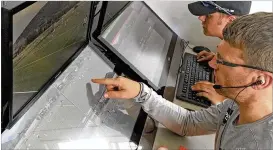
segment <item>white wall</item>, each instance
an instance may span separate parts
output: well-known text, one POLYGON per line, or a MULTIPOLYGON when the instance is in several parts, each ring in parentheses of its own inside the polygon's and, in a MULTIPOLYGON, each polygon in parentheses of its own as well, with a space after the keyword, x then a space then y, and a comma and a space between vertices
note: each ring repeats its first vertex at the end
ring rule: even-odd
POLYGON ((215 48, 217 44, 220 40, 218 38, 212 37, 208 37, 203 34, 203 30, 200 22, 197 17, 192 15, 188 10, 188 3, 192 3, 188 1, 145 1, 175 32, 183 39, 190 41, 191 44, 196 45, 200 45, 205 46, 211 49, 211 50, 215 50, 215 48))
POLYGON ((260 12, 258 11, 272 12, 273 6, 273 1, 252 1, 252 4, 250 12, 251 13, 260 12))
MULTIPOLYGON (((188 10, 187 4, 192 2, 194 1, 144 1, 170 26, 182 39, 189 40, 191 44, 196 45, 200 45, 205 46, 209 48, 214 51, 216 49, 216 45, 221 41, 217 38, 213 37, 208 37, 204 35, 202 29, 201 24, 197 17, 192 15, 188 10)), ((258 12, 259 11, 263 11, 272 12, 272 1, 253 1, 250 13, 258 12)))

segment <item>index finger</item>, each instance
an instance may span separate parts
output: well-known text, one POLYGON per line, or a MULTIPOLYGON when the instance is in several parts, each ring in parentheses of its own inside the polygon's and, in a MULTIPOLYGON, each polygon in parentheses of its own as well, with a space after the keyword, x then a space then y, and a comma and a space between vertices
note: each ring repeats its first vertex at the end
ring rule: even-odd
POLYGON ((91 79, 91 81, 95 83, 107 85, 111 85, 118 86, 118 84, 116 80, 111 78, 104 78, 100 79, 91 79))
POLYGON ((199 91, 200 92, 201 91, 209 93, 211 90, 206 84, 196 84, 194 85, 190 88, 194 91, 199 91))
POLYGON ((203 50, 204 51, 202 51, 197 54, 197 58, 199 58, 207 52, 203 50))
POLYGON ((213 85, 215 84, 208 81, 199 81, 194 84, 202 84, 213 85))

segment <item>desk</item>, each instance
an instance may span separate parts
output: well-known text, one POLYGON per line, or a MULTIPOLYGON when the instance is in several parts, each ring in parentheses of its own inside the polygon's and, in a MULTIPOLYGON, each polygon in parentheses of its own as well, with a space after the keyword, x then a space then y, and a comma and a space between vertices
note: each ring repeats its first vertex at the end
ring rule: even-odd
MULTIPOLYGON (((143 134, 144 138, 141 139, 140 144, 143 148, 144 149, 155 149, 155 150, 161 146, 166 146, 170 150, 178 150, 179 146, 183 146, 187 148, 188 149, 212 149, 214 148, 214 144, 215 134, 210 135, 198 136, 192 136, 182 137, 172 132, 159 123, 158 123, 157 127, 157 131, 153 133, 151 133, 152 135, 147 134, 143 134), (151 142, 151 136, 154 136, 154 142, 151 142), (148 142, 152 143, 154 144, 149 145, 148 142)), ((181 61, 181 56, 182 54, 181 47, 176 45, 181 43, 180 42, 176 42, 175 50, 170 68, 170 72, 167 79, 166 88, 164 92, 164 96, 165 98, 182 107, 194 110, 199 110, 203 108, 180 100, 176 99, 175 94, 176 96, 176 84, 179 80, 179 76, 177 80, 177 71, 179 67, 180 66, 176 64, 182 64, 181 61)), ((187 47, 184 52, 195 54, 191 49, 187 47)), ((145 129, 150 127, 149 126, 149 120, 148 118, 145 125, 145 129)), ((194 45, 190 45, 191 48, 194 45)))

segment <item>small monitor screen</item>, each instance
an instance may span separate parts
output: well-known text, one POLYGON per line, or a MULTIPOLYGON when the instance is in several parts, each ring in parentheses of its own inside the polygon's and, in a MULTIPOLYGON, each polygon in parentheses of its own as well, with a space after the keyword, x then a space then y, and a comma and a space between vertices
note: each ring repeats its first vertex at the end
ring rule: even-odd
MULTIPOLYGON (((100 39, 113 47, 115 51, 113 51, 127 62, 132 67, 139 72, 154 84, 155 86, 160 87, 160 80, 163 73, 169 71, 164 66, 171 41, 172 39, 173 33, 147 6, 142 2, 132 2, 120 13, 118 17, 111 22, 105 29, 101 35, 100 39)), ((107 11, 106 14, 107 17, 107 11)))
POLYGON ((86 40, 87 30, 90 8, 90 2, 84 1, 80 2, 72 1, 52 1, 48 2, 44 1, 40 1, 33 4, 13 15, 13 62, 13 104, 12 113, 14 117, 31 99, 49 80, 82 45, 86 40))

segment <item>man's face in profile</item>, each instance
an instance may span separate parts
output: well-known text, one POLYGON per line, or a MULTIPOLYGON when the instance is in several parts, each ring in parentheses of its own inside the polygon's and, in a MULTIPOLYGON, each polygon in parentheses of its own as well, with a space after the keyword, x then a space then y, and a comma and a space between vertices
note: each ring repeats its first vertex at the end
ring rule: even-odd
MULTIPOLYGON (((248 74, 250 73, 250 70, 242 67, 232 67, 221 64, 217 64, 216 60, 221 60, 232 63, 239 64, 245 64, 245 63, 242 56, 242 50, 233 47, 227 42, 223 40, 222 40, 220 44, 217 47, 217 53, 216 55, 209 64, 214 70, 215 82, 215 84, 225 86, 223 87, 230 86, 234 86, 247 85, 252 82, 250 78, 248 78, 248 74)), ((217 89, 216 91, 220 94, 229 98, 234 98, 238 92, 238 89, 234 88, 235 89, 229 88, 223 88, 221 89, 217 89)))
POLYGON ((225 25, 222 24, 224 24, 221 19, 222 19, 221 16, 223 14, 216 12, 208 15, 200 16, 197 18, 201 21, 203 29, 203 33, 207 36, 216 36, 220 33, 221 33, 225 25))

